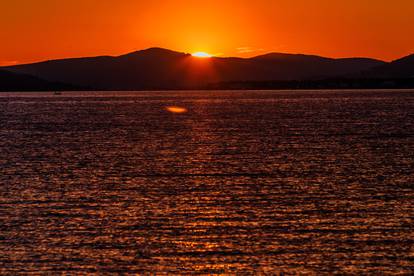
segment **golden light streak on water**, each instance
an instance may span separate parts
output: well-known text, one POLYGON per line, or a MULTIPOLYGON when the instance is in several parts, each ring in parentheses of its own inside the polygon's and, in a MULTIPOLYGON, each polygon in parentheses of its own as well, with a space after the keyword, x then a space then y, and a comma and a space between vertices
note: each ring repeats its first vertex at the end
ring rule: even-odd
POLYGON ((172 113, 176 113, 179 114, 188 112, 188 110, 187 109, 183 107, 173 106, 168 106, 167 105, 166 110, 172 113))

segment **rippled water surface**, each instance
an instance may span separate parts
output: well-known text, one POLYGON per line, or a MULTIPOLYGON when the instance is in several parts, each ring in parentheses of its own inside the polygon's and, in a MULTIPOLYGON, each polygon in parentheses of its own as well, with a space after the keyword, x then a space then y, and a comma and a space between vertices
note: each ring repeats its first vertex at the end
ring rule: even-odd
POLYGON ((414 194, 414 91, 255 91, 233 92, 198 91, 193 92, 81 93, 65 93, 58 95, 47 93, 2 93, 0 99, 0 273, 33 272, 50 273, 136 273, 155 272, 162 273, 298 273, 412 273, 414 269, 414 236, 413 232, 414 194))

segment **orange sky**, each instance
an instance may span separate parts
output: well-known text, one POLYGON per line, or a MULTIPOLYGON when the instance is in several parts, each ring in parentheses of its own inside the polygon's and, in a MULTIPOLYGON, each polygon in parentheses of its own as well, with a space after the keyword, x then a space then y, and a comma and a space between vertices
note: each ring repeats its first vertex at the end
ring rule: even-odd
POLYGON ((161 0, 142 1, 135 0, 0 0, 0 65, 30 62, 58 58, 103 55, 116 55, 155 46, 186 52, 203 51, 222 56, 252 56, 267 52, 307 53, 333 57, 365 56, 391 60, 414 52, 414 0, 207 0, 203 1, 161 0))

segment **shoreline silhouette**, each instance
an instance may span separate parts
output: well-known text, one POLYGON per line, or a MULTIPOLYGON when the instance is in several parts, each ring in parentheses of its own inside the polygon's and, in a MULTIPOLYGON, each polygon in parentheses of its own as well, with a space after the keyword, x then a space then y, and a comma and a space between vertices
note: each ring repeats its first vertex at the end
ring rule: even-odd
POLYGON ((111 56, 105 56, 51 60, 37 63, 0 67, 0 91, 41 91, 68 90, 104 90, 137 91, 141 90, 236 89, 366 89, 381 89, 414 88, 414 54, 391 62, 387 62, 368 58, 345 58, 335 59, 311 55, 295 54, 271 53, 250 58, 224 57, 198 58, 186 53, 182 53, 160 48, 150 48, 115 57, 111 56))

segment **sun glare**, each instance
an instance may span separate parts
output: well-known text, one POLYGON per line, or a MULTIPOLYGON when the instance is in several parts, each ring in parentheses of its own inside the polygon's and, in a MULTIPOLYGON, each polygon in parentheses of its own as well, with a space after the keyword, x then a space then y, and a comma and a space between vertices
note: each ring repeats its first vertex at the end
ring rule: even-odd
POLYGON ((196 52, 192 54, 193 57, 204 58, 208 58, 212 57, 211 55, 205 52, 196 52))
POLYGON ((178 114, 182 113, 186 113, 188 111, 187 109, 183 107, 173 106, 170 106, 166 107, 166 110, 172 113, 178 113, 178 114))

